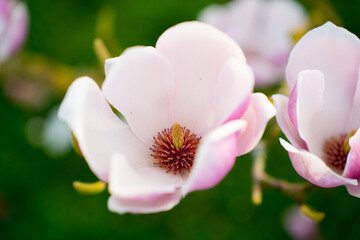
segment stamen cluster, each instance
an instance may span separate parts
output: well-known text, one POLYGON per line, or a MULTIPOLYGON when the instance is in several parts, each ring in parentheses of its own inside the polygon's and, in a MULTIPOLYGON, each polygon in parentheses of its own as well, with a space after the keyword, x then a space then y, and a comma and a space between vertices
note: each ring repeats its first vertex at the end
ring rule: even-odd
POLYGON ((174 125, 171 129, 165 129, 161 132, 159 132, 156 138, 154 136, 154 143, 150 149, 153 153, 151 155, 157 162, 153 163, 161 168, 165 168, 167 172, 172 172, 175 174, 189 172, 193 164, 194 159, 196 151, 199 145, 201 137, 197 137, 196 135, 191 133, 188 129, 181 127, 183 142, 181 145, 175 143, 179 142, 175 139, 179 133, 174 134, 174 130, 178 131, 179 127, 178 123, 174 125))
POLYGON ((347 134, 340 134, 339 136, 333 137, 326 141, 325 142, 323 146, 323 150, 325 155, 325 159, 327 163, 336 168, 342 171, 344 170, 346 163, 348 152, 344 147, 346 143, 347 138, 347 134))

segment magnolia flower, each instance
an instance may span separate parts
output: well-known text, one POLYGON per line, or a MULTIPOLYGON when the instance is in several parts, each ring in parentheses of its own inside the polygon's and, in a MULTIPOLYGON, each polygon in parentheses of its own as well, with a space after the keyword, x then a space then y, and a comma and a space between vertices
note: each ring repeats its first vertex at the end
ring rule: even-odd
POLYGON ((278 94, 273 97, 275 106, 277 110, 276 119, 291 144, 281 138, 281 143, 288 152, 292 163, 296 171, 303 177, 312 183, 321 187, 333 187, 345 184, 351 195, 360 197, 360 189, 357 182, 360 177, 360 134, 358 130, 360 126, 360 83, 359 79, 360 61, 360 41, 356 36, 345 29, 328 22, 322 26, 314 29, 307 33, 295 46, 290 55, 286 73, 287 84, 292 92, 289 98, 278 94))
POLYGON ((28 12, 27 8, 25 4, 20 2, 8 0, 0 0, 0 64, 4 61, 19 48, 22 44, 26 35, 28 26, 28 12))
POLYGON ((304 215, 299 211, 298 207, 294 206, 287 210, 283 218, 283 225, 290 236, 295 240, 312 240, 319 239, 318 225, 315 221, 310 219, 304 215))
POLYGON ((244 52, 247 59, 255 74, 256 86, 263 87, 279 82, 282 78, 290 51, 292 47, 292 36, 298 29, 307 25, 307 20, 305 12, 301 5, 294 1, 290 0, 236 0, 223 5, 211 5, 203 10, 200 14, 198 19, 215 26, 229 35, 238 43, 244 52))
POLYGON ((59 117, 67 122, 77 139, 80 148, 90 167, 100 180, 108 182, 111 195, 107 204, 110 210, 119 213, 148 213, 168 210, 175 206, 183 196, 192 191, 211 188, 221 181, 232 168, 236 156, 244 154, 253 149, 261 137, 268 120, 275 114, 275 110, 264 94, 252 94, 254 82, 253 72, 247 64, 241 49, 228 36, 209 25, 198 22, 185 22, 169 29, 159 38, 155 47, 133 47, 128 49, 119 57, 107 60, 105 66, 106 79, 100 90, 94 81, 87 77, 78 78, 70 87, 60 107, 59 117), (108 102, 125 116, 127 124, 123 122, 114 114, 108 102))

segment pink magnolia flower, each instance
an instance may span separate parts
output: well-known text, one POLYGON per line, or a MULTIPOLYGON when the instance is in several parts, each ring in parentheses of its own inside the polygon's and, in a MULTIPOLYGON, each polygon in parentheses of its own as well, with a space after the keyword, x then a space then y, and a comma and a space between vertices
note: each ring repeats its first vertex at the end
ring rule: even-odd
POLYGON ((292 163, 296 171, 303 177, 312 183, 321 187, 333 187, 345 184, 351 195, 360 197, 360 189, 357 182, 360 177, 360 134, 358 130, 360 126, 360 116, 359 112, 360 102, 360 83, 359 79, 360 61, 360 41, 356 36, 345 29, 328 22, 322 26, 314 29, 307 33, 295 46, 290 55, 286 73, 287 83, 292 92, 289 98, 278 94, 273 97, 277 113, 276 118, 281 128, 291 143, 281 139, 281 143, 288 152, 292 163))
POLYGON ((59 117, 68 123, 78 141, 81 150, 91 169, 103 182, 108 182, 111 195, 108 202, 109 209, 115 212, 148 213, 169 210, 179 202, 182 197, 192 191, 211 188, 221 181, 232 168, 236 156, 244 154, 253 149, 261 137, 268 120, 275 114, 275 110, 264 94, 252 93, 254 82, 252 70, 247 64, 241 49, 228 36, 209 25, 198 22, 185 22, 169 29, 157 40, 156 47, 133 47, 128 49, 119 57, 107 60, 105 66, 106 78, 101 91, 93 80, 87 77, 81 77, 71 85, 59 110, 59 117), (125 116, 127 124, 121 121, 113 112, 108 102, 125 116))
POLYGON ((278 82, 282 80, 289 53, 293 45, 292 36, 295 31, 300 28, 307 25, 307 20, 305 12, 301 5, 294 1, 290 0, 235 0, 224 5, 211 5, 203 10, 199 16, 199 20, 212 24, 232 37, 241 47, 250 65, 254 70, 257 87, 264 87, 278 82))
POLYGON ((9 0, 0 0, 0 64, 4 61, 20 47, 21 47, 26 35, 28 26, 28 12, 27 8, 25 4, 20 2, 9 0))
POLYGON ((310 219, 299 211, 298 207, 294 206, 290 208, 289 208, 286 212, 283 219, 283 224, 285 228, 285 229, 291 237, 292 239, 297 240, 312 240, 319 239, 318 224, 318 223, 313 220, 310 219))

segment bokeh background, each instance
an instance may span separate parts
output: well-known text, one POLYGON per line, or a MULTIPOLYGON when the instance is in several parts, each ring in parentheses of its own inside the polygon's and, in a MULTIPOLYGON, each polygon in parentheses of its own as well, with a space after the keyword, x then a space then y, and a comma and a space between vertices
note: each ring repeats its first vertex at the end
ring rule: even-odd
MULTIPOLYGON (((183 21, 194 20, 201 9, 211 3, 222 3, 226 0, 76 0, 51 1, 47 0, 27 0, 30 14, 30 25, 28 37, 23 50, 16 55, 0 68, 0 211, 0 239, 223 239, 291 239, 283 225, 285 213, 295 202, 273 189, 264 189, 263 203, 259 207, 251 204, 252 181, 251 176, 251 154, 240 157, 227 177, 213 189, 191 193, 171 211, 147 215, 118 215, 107 211, 107 199, 109 195, 106 191, 97 195, 82 195, 75 191, 71 183, 76 180, 92 182, 97 180, 86 164, 85 160, 71 149, 57 152, 51 151, 43 144, 43 131, 48 116, 61 101, 69 84, 78 76, 87 75, 101 82, 103 78, 103 69, 94 53, 93 42, 96 37, 102 37, 112 56, 117 56, 127 47, 135 45, 154 45, 159 35, 168 28, 183 21)), ((306 202, 316 209, 326 213, 326 219, 319 224, 319 233, 315 236, 320 239, 359 239, 360 213, 360 199, 350 196, 344 187, 330 189, 317 189, 306 202)), ((266 169, 271 175, 293 181, 304 181, 294 171, 286 153, 277 141, 272 142, 266 169)), ((330 2, 340 17, 342 25, 360 37, 360 2, 353 0, 335 0, 330 2)), ((317 1, 301 1, 308 10, 315 10, 317 1)))

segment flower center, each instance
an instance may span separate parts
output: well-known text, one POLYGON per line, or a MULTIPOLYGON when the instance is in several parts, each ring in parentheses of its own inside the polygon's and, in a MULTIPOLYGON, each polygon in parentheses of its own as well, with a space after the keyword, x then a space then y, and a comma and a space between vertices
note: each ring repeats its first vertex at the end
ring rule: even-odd
POLYGON ((343 171, 345 167, 348 154, 350 150, 349 141, 349 140, 356 132, 356 130, 352 130, 349 134, 341 134, 339 135, 326 140, 323 146, 323 151, 325 155, 325 159, 327 163, 339 170, 343 171))
POLYGON ((183 174, 184 173, 190 171, 194 160, 195 154, 200 142, 201 137, 198 137, 187 129, 176 123, 169 129, 165 129, 161 132, 158 132, 157 137, 154 137, 154 143, 150 149, 153 153, 151 155, 157 162, 153 163, 161 168, 166 169, 166 172, 173 172, 175 175, 179 173, 183 174))

